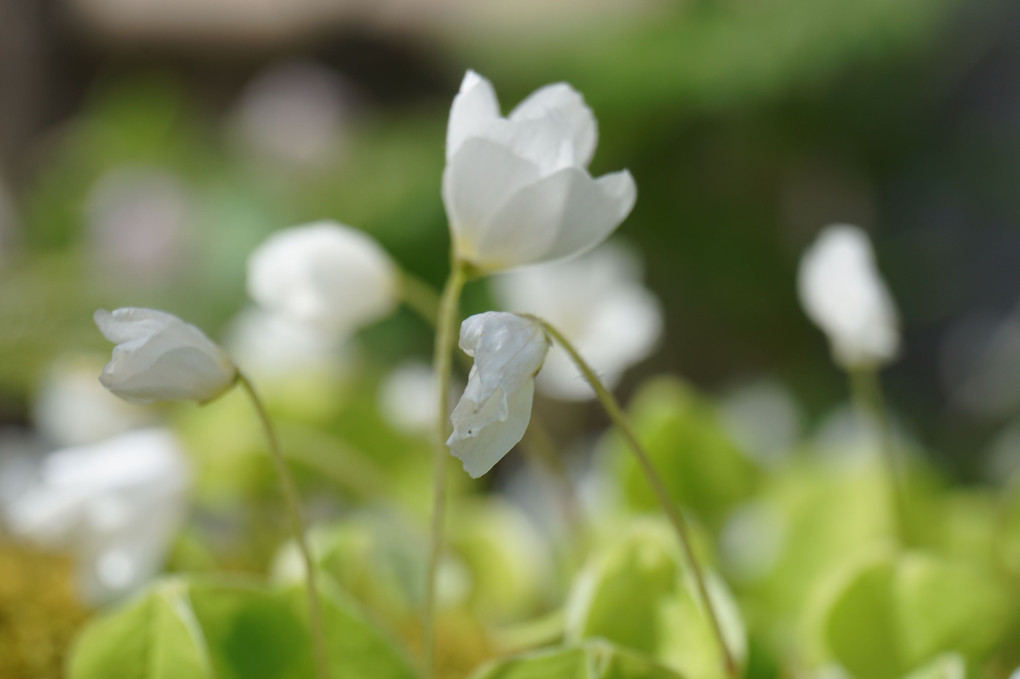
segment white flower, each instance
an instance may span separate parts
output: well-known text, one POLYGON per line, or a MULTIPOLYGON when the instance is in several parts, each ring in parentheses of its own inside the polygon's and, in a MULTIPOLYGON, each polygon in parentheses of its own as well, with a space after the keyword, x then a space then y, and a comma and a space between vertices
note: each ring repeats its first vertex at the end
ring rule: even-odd
POLYGON ((564 258, 587 251, 603 241, 628 216, 637 195, 631 174, 625 170, 593 179, 587 169, 598 139, 595 118, 579 93, 565 83, 549 85, 534 92, 504 119, 491 83, 472 71, 468 71, 454 100, 449 119, 442 191, 457 258, 489 273, 522 265, 564 258))
POLYGON ((430 431, 435 424, 437 406, 435 397, 436 387, 435 373, 429 365, 416 362, 409 362, 395 368, 385 379, 380 386, 378 397, 379 410, 388 423, 401 432, 415 434, 430 431))
POLYGON ((340 334, 348 333, 386 316, 395 308, 399 293, 399 277, 392 260, 374 240, 361 231, 330 221, 321 221, 284 230, 269 237, 249 256, 247 285, 250 296, 266 310, 282 314, 295 321, 340 334))
POLYGON ((534 377, 541 368, 550 344, 541 325, 534 320, 503 312, 485 312, 468 318, 462 323, 459 346, 475 359, 466 388, 451 417, 455 429, 447 441, 453 455, 461 460, 468 475, 476 478, 487 472, 522 438, 530 420, 534 388, 534 377))
POLYGON ((160 568, 168 546, 183 518, 190 479, 188 464, 174 437, 166 430, 152 429, 127 432, 98 444, 63 449, 49 455, 42 463, 34 480, 26 484, 21 493, 4 507, 4 516, 12 532, 39 545, 73 552, 77 563, 79 588, 86 600, 98 603, 137 588, 155 574, 160 568))
POLYGON ((798 284, 801 302, 807 314, 828 335, 835 360, 846 368, 884 364, 895 358, 899 348, 899 318, 892 299, 876 268, 870 242, 866 234, 856 226, 834 225, 826 228, 801 259, 798 284))
MULTIPOLYGON (((608 243, 582 258, 561 264, 529 267, 492 279, 494 292, 501 305, 509 311, 533 314, 548 321, 568 338, 589 361, 609 389, 616 384, 626 369, 646 357, 658 342, 662 328, 662 310, 656 297, 641 285, 642 269, 640 258, 635 252, 613 243, 608 243)), ((556 398, 578 400, 594 398, 594 392, 564 350, 557 346, 552 349, 537 380, 539 390, 556 398)))
POLYGON ((241 311, 231 322, 226 336, 225 345, 236 362, 249 377, 254 376, 268 380, 277 380, 295 375, 302 376, 327 374, 336 377, 342 376, 351 364, 350 347, 329 334, 321 332, 312 326, 295 322, 290 318, 252 306, 241 311))
POLYGON ((131 402, 144 403, 161 400, 193 400, 203 403, 214 399, 232 386, 237 378, 237 369, 223 351, 197 328, 166 312, 141 308, 123 308, 113 311, 99 310, 94 313, 95 323, 106 338, 115 343, 112 360, 104 367, 100 380, 104 386, 116 395, 131 402))

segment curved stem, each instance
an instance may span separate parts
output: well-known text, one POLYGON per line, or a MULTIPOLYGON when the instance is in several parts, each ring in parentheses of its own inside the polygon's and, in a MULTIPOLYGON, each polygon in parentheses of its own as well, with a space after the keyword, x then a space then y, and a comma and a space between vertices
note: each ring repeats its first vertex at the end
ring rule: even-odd
POLYGON ((399 276, 400 300, 409 308, 429 324, 434 326, 438 317, 441 300, 440 296, 430 284, 418 277, 401 269, 399 276))
POLYGON ((308 598, 310 625, 313 642, 318 679, 329 679, 328 661, 318 594, 317 577, 310 550, 305 537, 305 528, 300 506, 300 501, 295 482, 290 474, 274 427, 265 409, 264 405, 250 381, 244 374, 239 372, 238 381, 250 399, 263 428, 283 493, 292 531, 304 563, 307 581, 306 588, 308 598))
POLYGON ((672 499, 651 461, 626 419, 624 412, 614 397, 603 384, 592 368, 581 356, 575 347, 557 330, 544 320, 532 317, 542 325, 546 333, 562 346, 594 390, 599 401, 630 447, 677 535, 690 570, 695 581, 716 639, 727 675, 733 678, 738 677, 738 669, 724 636, 721 624, 710 597, 704 572, 695 554, 688 524, 672 499))
POLYGON ((438 571, 444 540, 447 487, 446 470, 450 458, 446 444, 451 428, 449 417, 449 396, 452 366, 452 357, 456 334, 460 296, 468 275, 467 265, 455 260, 440 300, 437 319, 433 366, 436 377, 437 420, 435 426, 433 496, 433 504, 430 547, 427 565, 423 623, 424 635, 425 677, 434 677, 436 670, 436 597, 438 571))
POLYGON ((904 544, 908 543, 909 519, 904 481, 894 448, 886 409, 877 370, 873 368, 855 368, 848 371, 852 399, 862 422, 871 421, 875 428, 879 453, 883 460, 887 469, 888 483, 898 536, 904 544))

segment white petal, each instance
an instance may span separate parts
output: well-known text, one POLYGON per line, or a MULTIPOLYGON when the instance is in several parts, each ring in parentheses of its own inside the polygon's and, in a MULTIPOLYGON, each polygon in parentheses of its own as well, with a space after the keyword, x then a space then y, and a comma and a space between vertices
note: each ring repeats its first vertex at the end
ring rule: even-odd
POLYGON ((494 90, 490 82, 470 69, 464 76, 458 93, 455 97, 451 108, 447 132, 446 155, 448 162, 456 154, 465 140, 478 135, 493 121, 500 117, 499 104, 494 90))
POLYGON ((447 442, 452 454, 463 461, 465 470, 474 478, 484 474, 522 438, 530 420, 535 375, 541 367, 550 344, 540 325, 533 320, 502 312, 488 312, 467 318, 461 327, 461 347, 475 359, 464 394, 452 414, 454 430, 447 442))
POLYGON ((798 291, 806 313, 828 335, 836 360, 847 367, 884 363, 894 358, 899 348, 899 320, 893 301, 876 268, 870 242, 866 234, 855 226, 835 225, 827 228, 802 258, 798 281, 798 291))
POLYGON ((118 396, 132 402, 144 403, 159 400, 193 400, 205 402, 214 398, 230 387, 236 379, 236 368, 220 348, 196 328, 169 314, 147 309, 116 309, 112 314, 100 309, 94 316, 97 324, 108 338, 124 338, 113 350, 112 360, 104 367, 100 380, 105 387, 118 396))
POLYGON ((567 168, 518 191, 496 214, 478 246, 475 264, 492 272, 526 264, 559 259, 581 254, 602 242, 617 228, 633 207, 637 190, 629 172, 623 171, 593 180, 583 169, 567 168))
POLYGON ((93 318, 97 326, 106 339, 112 342, 119 343, 144 338, 164 329, 178 319, 171 314, 157 310, 141 308, 120 308, 112 312, 102 309, 95 311, 93 318))
MULTIPOLYGON (((464 470, 473 478, 478 478, 487 472, 521 440, 529 424, 534 392, 534 381, 532 380, 508 396, 500 390, 490 394, 490 401, 500 401, 499 408, 505 415, 500 417, 464 430, 451 436, 447 443, 453 455, 462 461, 464 470)), ((477 404, 470 401, 462 400, 464 410, 471 408, 484 412, 487 408, 487 403, 477 404)), ((455 408, 454 417, 460 415, 455 408)))
POLYGON ((537 165, 520 157, 504 146, 485 139, 473 138, 466 142, 445 168, 443 178, 443 197, 451 228, 456 251, 459 257, 475 262, 478 255, 479 242, 489 229, 489 223, 495 213, 518 190, 538 180, 541 172, 537 165))
POLYGON ((509 116, 510 121, 521 121, 553 116, 562 120, 569 130, 569 134, 576 163, 582 167, 587 167, 593 157, 598 138, 597 125, 593 112, 586 104, 581 94, 565 83, 556 83, 538 89, 518 105, 509 116))
POLYGON ((322 330, 342 334, 349 333, 390 313, 397 303, 397 274, 391 259, 373 239, 363 232, 335 222, 321 221, 284 230, 271 236, 250 254, 248 265, 248 291, 252 298, 265 309, 285 315, 293 321, 313 325, 322 330))

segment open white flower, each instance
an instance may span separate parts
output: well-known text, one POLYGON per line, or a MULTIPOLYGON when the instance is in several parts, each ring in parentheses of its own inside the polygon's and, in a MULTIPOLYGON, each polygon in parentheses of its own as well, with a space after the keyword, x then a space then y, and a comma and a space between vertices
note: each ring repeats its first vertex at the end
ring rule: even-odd
POLYGON ((323 330, 340 334, 350 332, 390 314, 396 306, 399 293, 399 277, 393 262, 381 247, 365 233, 333 221, 322 221, 287 229, 270 236, 249 256, 247 285, 250 296, 266 310, 284 315, 294 321, 311 325, 323 330))
MULTIPOLYGON (((646 357, 659 339, 662 328, 662 311, 657 298, 641 284, 642 266, 638 254, 615 243, 608 243, 585 256, 566 263, 528 267, 492 279, 493 290, 501 305, 509 311, 533 314, 548 321, 568 338, 590 362, 608 388, 612 388, 629 367, 646 357)), ((557 346, 552 349, 537 380, 540 392, 560 399, 579 400, 594 398, 594 392, 564 350, 557 346)))
POLYGON ((452 454, 463 462, 464 470, 475 479, 490 470, 523 436, 530 420, 534 389, 534 378, 541 368, 550 344, 544 330, 537 321, 514 314, 502 312, 487 312, 467 318, 462 324, 459 345, 467 354, 475 359, 465 391, 451 415, 454 429, 447 442, 452 454))
POLYGON ((145 582, 159 570, 168 547, 184 516, 191 473, 184 455, 172 434, 163 429, 129 431, 97 444, 63 449, 46 456, 34 477, 3 508, 4 518, 13 533, 41 546, 69 551, 75 556, 79 590, 87 601, 98 603, 133 590, 145 582))
POLYGON ((899 345, 899 319, 894 303, 876 268, 870 241, 862 229, 847 225, 833 225, 826 228, 801 259, 798 284, 801 302, 807 314, 828 336, 835 360, 846 368, 886 364, 897 356, 899 345))
POLYGON ((637 190, 629 172, 624 170, 593 179, 587 169, 597 143, 597 124, 581 95, 564 82, 537 89, 504 119, 491 82, 469 70, 452 105, 447 132, 446 159, 442 191, 457 257, 486 273, 577 255, 598 245, 623 221, 634 205, 637 190))
POLYGON ((112 360, 104 367, 100 380, 104 386, 116 395, 130 402, 145 403, 161 400, 193 400, 203 403, 214 399, 232 386, 237 378, 237 369, 223 351, 197 328, 166 312, 141 308, 123 308, 113 311, 99 310, 94 313, 95 323, 106 338, 115 343, 112 360))

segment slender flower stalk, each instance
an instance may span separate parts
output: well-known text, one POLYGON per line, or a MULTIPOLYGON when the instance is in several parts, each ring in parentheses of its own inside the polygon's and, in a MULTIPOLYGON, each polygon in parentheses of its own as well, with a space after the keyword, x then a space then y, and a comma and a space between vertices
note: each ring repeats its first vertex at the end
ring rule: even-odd
POLYGON ((449 396, 452 368, 452 359, 454 344, 457 333, 459 303, 462 290, 470 275, 470 266, 452 257, 453 265, 440 300, 436 325, 436 336, 434 350, 434 370, 436 377, 436 397, 437 401, 435 435, 433 493, 433 504, 430 547, 427 565, 423 617, 425 668, 425 677, 434 677, 436 666, 437 578, 444 540, 447 491, 447 480, 446 469, 450 458, 446 442, 451 430, 449 415, 449 396))
POLYGON ((316 570, 305 535, 305 527, 301 512, 299 496, 295 483, 289 471, 274 427, 261 400, 249 379, 239 371, 237 377, 238 382, 250 399, 263 429, 282 489, 293 534, 304 562, 307 582, 306 587, 308 599, 310 622, 318 679, 329 679, 328 661, 319 600, 316 570))
POLYGON ((402 269, 399 273, 399 295, 402 302, 417 315, 431 325, 435 326, 439 312, 440 297, 436 290, 427 282, 402 269))
POLYGON ((908 542, 909 520, 904 480, 893 442, 882 390, 877 369, 860 367, 848 371, 851 394, 855 407, 862 422, 871 422, 874 427, 876 445, 887 469, 887 481, 896 524, 897 534, 902 542, 908 542))
POLYGON ((575 347, 555 328, 545 321, 532 316, 534 320, 541 324, 546 333, 565 350, 594 390, 599 401, 628 444, 676 532, 687 562, 695 581, 716 639, 727 675, 734 679, 738 676, 738 669, 724 636, 721 624, 710 597, 705 576, 701 566, 695 554, 688 524, 669 494, 650 459, 629 424, 622 409, 614 397, 603 384, 592 368, 581 356, 575 347))

